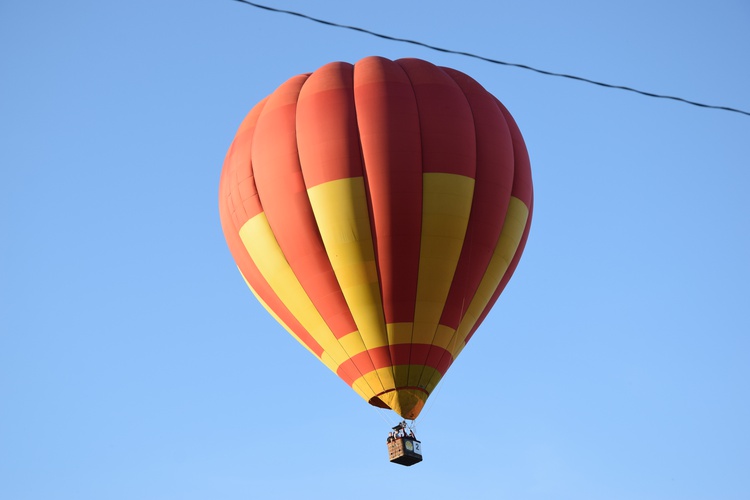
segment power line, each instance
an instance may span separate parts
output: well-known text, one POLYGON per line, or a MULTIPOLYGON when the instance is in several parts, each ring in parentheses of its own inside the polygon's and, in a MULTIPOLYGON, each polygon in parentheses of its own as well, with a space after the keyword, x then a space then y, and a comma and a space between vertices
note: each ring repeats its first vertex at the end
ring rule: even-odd
POLYGON ((363 33, 387 40, 415 45, 440 52, 468 57, 499 65, 514 67, 531 71, 541 74, 575 80, 603 87, 631 92, 648 97, 671 100, 703 108, 713 109, 737 113, 750 116, 750 112, 731 107, 706 104, 679 97, 659 94, 640 90, 631 87, 611 84, 573 75, 549 71, 522 64, 502 61, 467 52, 438 47, 422 42, 383 34, 359 27, 341 24, 317 18, 298 12, 271 7, 246 0, 235 0, 235 1, 261 9, 273 12, 286 14, 298 17, 328 26, 346 29, 363 33))

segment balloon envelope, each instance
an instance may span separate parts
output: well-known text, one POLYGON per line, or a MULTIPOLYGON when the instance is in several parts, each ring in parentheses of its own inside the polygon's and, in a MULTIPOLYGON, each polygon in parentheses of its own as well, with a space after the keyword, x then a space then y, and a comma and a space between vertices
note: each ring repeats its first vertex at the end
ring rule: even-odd
POLYGON ((512 117, 500 102, 466 74, 416 59, 389 60, 371 56, 353 64, 337 62, 289 79, 250 111, 240 126, 224 162, 219 191, 220 216, 226 240, 240 272, 261 304, 306 348, 371 404, 392 409, 404 418, 415 419, 427 399, 494 304, 515 269, 528 236, 533 202, 531 173, 524 141, 512 117))

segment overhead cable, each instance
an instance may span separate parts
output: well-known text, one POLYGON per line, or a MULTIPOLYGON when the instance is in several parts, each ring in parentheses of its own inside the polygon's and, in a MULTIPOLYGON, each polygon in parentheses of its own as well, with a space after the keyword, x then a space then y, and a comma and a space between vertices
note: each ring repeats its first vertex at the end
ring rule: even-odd
POLYGON ((636 89, 631 87, 611 84, 573 75, 545 70, 522 64, 502 61, 467 52, 443 48, 418 41, 383 34, 359 27, 341 24, 317 18, 298 12, 271 7, 246 0, 235 0, 235 1, 261 9, 273 12, 286 14, 298 17, 328 26, 351 30, 363 33, 387 40, 415 45, 440 52, 468 57, 499 65, 509 66, 532 71, 541 74, 575 80, 603 87, 631 92, 648 97, 671 100, 699 107, 737 113, 750 116, 750 112, 731 107, 706 104, 679 97, 659 94, 636 89))

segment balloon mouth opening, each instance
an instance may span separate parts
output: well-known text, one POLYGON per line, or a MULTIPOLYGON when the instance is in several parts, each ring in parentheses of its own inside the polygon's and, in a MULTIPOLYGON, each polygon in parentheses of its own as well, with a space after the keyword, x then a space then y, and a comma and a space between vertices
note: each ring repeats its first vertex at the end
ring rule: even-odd
POLYGON ((374 396, 367 402, 373 406, 380 408, 386 409, 390 409, 390 407, 385 403, 377 396, 374 396))
POLYGON ((402 417, 411 420, 415 420, 423 408, 429 394, 425 389, 418 387, 401 387, 392 389, 382 392, 371 398, 368 402, 372 405, 380 408, 391 409, 402 417))

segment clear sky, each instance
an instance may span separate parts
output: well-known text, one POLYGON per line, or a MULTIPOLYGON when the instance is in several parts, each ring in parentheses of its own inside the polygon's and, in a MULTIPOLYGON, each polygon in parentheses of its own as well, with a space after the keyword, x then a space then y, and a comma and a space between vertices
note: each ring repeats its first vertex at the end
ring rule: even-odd
MULTIPOLYGON (((741 500, 750 494, 750 118, 541 75, 342 30, 224 0, 41 1, 0 2, 0 498, 9 500, 376 499, 388 498, 741 500), (237 272, 220 231, 217 194, 221 163, 238 125, 249 109, 288 78, 337 60, 354 62, 368 55, 421 58, 471 74, 512 111, 527 141, 535 183, 535 217, 524 258, 500 301, 440 385, 416 425, 426 459, 410 469, 388 463, 385 437, 396 416, 370 407, 287 334, 255 300, 237 272)), ((602 2, 596 1, 268 1, 273 5, 346 24, 499 59, 714 104, 750 109, 750 4, 747 0, 602 2)))

